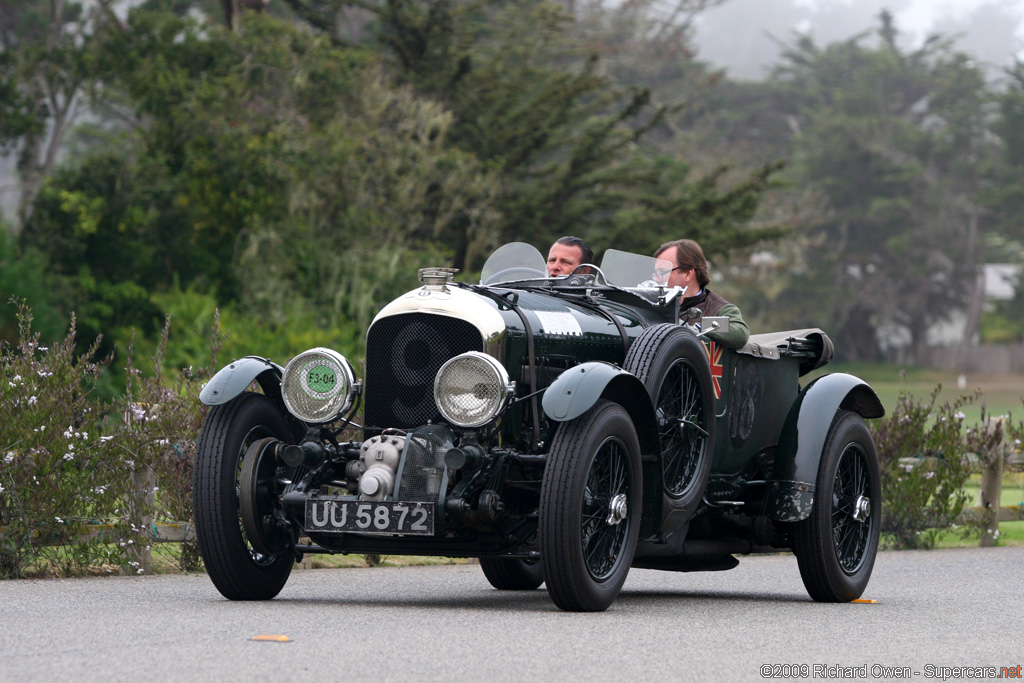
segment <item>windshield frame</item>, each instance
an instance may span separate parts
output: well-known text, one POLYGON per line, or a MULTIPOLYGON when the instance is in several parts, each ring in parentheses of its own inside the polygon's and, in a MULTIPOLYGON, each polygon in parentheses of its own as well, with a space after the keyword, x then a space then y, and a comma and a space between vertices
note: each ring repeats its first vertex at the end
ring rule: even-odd
POLYGON ((518 284, 540 285, 555 288, 596 288, 607 287, 630 290, 645 290, 662 293, 669 289, 667 281, 673 266, 672 261, 610 248, 605 251, 600 265, 589 263, 579 265, 570 274, 552 277, 548 276, 545 259, 534 246, 523 242, 510 242, 496 249, 487 260, 482 268, 479 284, 486 286, 507 286, 518 284))

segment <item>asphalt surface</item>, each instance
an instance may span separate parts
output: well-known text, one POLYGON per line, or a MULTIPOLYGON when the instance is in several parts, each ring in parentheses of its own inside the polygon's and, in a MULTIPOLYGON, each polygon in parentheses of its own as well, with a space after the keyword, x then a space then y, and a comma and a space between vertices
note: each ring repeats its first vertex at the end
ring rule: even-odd
POLYGON ((875 604, 816 604, 806 596, 792 555, 742 558, 739 568, 725 572, 683 574, 633 569, 617 602, 603 614, 568 614, 555 609, 544 590, 516 593, 493 591, 476 565, 295 571, 278 599, 256 604, 225 601, 204 574, 0 582, 0 682, 32 681, 648 681, 857 680, 998 680, 999 668, 1024 665, 1024 547, 880 553, 866 594, 875 604), (252 640, 258 636, 286 636, 287 642, 252 640))

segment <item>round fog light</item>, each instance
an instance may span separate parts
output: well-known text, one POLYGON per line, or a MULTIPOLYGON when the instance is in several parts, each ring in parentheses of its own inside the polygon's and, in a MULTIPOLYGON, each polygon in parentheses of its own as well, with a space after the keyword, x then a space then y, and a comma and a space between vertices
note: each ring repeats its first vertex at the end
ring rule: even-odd
POLYGON ((351 406, 354 394, 354 371, 345 357, 329 348, 314 348, 298 355, 289 362, 284 371, 282 382, 282 395, 288 411, 304 422, 315 424, 327 423, 335 420, 351 406))

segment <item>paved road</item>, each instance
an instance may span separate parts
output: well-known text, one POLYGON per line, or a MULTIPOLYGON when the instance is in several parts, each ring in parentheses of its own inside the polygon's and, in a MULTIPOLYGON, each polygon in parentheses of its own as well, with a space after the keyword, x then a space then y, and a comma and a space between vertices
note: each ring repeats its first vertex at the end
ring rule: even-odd
POLYGON ((866 596, 878 604, 817 605, 806 597, 793 556, 751 557, 729 572, 680 574, 634 569, 618 601, 604 614, 566 614, 555 609, 544 591, 505 593, 490 589, 477 565, 296 571, 277 600, 261 603, 234 603, 222 599, 205 575, 0 582, 0 681, 335 681, 761 681, 761 664, 798 665, 775 673, 798 675, 780 680, 872 680, 899 673, 894 667, 910 667, 911 680, 942 680, 940 667, 1015 667, 1024 663, 1024 547, 881 553, 866 596), (287 635, 290 643, 252 641, 256 635, 287 635))

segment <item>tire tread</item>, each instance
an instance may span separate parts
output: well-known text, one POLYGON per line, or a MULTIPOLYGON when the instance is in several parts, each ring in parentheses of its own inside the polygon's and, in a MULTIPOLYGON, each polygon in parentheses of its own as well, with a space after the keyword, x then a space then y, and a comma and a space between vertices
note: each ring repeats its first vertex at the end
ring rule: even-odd
MULTIPOLYGON (((227 476, 224 460, 231 440, 238 435, 234 433, 247 411, 258 411, 273 405, 268 398, 260 394, 246 392, 228 403, 211 408, 199 436, 193 478, 193 515, 196 525, 197 544, 209 577, 222 595, 230 600, 263 600, 275 597, 286 582, 292 567, 291 557, 280 555, 272 564, 264 568, 244 564, 248 551, 234 521, 237 515, 235 502, 225 498, 223 477, 227 476)), ((238 464, 236 460, 232 473, 237 472, 238 464)))
POLYGON ((566 514, 567 506, 575 506, 577 497, 582 498, 582 491, 579 487, 580 461, 589 462, 593 454, 585 452, 590 441, 603 424, 611 420, 623 420, 633 429, 628 414, 620 405, 601 399, 591 410, 575 420, 560 427, 549 454, 542 487, 540 504, 541 518, 539 538, 544 578, 550 596, 556 605, 565 611, 604 611, 615 599, 628 573, 636 543, 640 519, 642 488, 642 475, 639 463, 639 443, 634 430, 628 436, 632 442, 627 445, 636 461, 630 464, 633 471, 632 496, 628 517, 631 526, 622 552, 626 555, 612 577, 597 585, 582 565, 582 549, 574 546, 580 520, 576 514, 566 514))
MULTIPOLYGON (((869 580, 877 551, 881 500, 880 493, 873 502, 872 522, 875 526, 866 551, 870 556, 854 576, 847 576, 839 566, 833 544, 825 538, 831 536, 831 500, 825 502, 819 494, 830 478, 834 479, 837 463, 825 462, 831 456, 824 456, 817 476, 814 508, 810 517, 794 524, 794 549, 802 580, 808 593, 813 600, 820 602, 848 602, 861 596, 869 580), (819 504, 828 504, 828 515, 818 509, 819 504)), ((862 432, 862 436, 867 436, 867 456, 877 460, 872 440, 863 419, 855 413, 840 410, 834 419, 823 447, 823 454, 831 453, 837 442, 852 430, 862 432)), ((876 483, 878 478, 877 465, 874 474, 876 483)))

